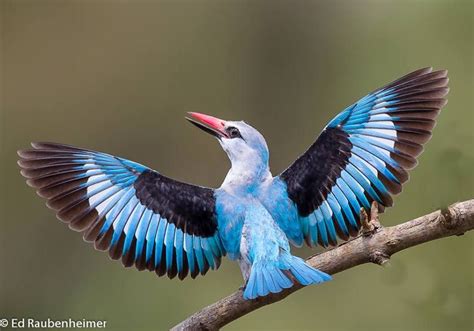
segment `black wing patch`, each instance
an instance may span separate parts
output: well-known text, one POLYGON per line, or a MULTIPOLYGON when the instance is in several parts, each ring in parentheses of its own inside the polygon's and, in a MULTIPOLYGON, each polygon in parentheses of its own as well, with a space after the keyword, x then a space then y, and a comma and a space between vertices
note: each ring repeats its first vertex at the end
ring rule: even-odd
POLYGON ((145 170, 137 179, 134 184, 136 195, 140 202, 147 207, 163 217, 187 234, 205 237, 213 236, 217 228, 217 218, 215 212, 215 199, 213 189, 196 186, 176 181, 151 170, 145 170))
POLYGON ((285 181, 290 199, 295 202, 300 215, 305 217, 312 213, 326 199, 327 195, 334 183, 348 162, 352 145, 348 139, 348 134, 338 127, 325 129, 318 138, 305 153, 298 158, 292 165, 280 175, 280 178, 285 181))

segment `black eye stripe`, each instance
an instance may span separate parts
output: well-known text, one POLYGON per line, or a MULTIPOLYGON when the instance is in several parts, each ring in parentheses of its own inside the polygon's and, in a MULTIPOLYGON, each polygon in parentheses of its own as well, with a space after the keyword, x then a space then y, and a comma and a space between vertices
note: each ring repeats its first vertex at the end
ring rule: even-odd
POLYGON ((229 127, 227 128, 226 129, 227 134, 228 133, 230 138, 242 138, 242 137, 238 128, 234 127, 229 127))

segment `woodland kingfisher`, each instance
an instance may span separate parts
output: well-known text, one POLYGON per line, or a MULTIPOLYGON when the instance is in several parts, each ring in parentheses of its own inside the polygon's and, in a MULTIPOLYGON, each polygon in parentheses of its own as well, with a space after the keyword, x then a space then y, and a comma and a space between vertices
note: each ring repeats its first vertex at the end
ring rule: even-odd
POLYGON ((331 276, 306 264, 304 260, 291 254, 290 245, 328 246, 357 235, 361 226, 360 211, 369 209, 373 201, 377 202, 381 211, 392 204, 392 196, 401 192, 402 186, 408 179, 408 170, 414 168, 425 143, 430 139, 437 115, 445 104, 448 91, 447 71, 424 67, 370 93, 338 114, 323 130, 308 150, 278 176, 272 176, 269 166, 269 151, 264 138, 255 128, 242 121, 229 121, 198 113, 189 113, 188 121, 216 138, 230 159, 231 167, 220 187, 216 189, 193 185, 175 180, 145 166, 117 156, 62 144, 41 142, 32 144, 32 149, 19 150, 21 173, 59 218, 73 230, 82 233, 85 241, 93 243, 96 249, 106 251, 113 260, 120 259, 125 267, 135 266, 139 270, 153 271, 159 276, 183 279, 188 275, 194 278, 220 266, 221 258, 226 255, 239 263, 245 283, 243 295, 246 300, 279 292, 296 284, 307 285, 330 281, 331 276))

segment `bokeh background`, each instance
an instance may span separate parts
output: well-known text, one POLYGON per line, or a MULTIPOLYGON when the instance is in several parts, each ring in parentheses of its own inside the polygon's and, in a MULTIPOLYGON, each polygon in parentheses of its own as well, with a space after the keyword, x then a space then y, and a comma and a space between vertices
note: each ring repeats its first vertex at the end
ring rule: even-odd
MULTIPOLYGON (((24 182, 16 165, 16 150, 38 140, 62 142, 116 154, 150 166, 171 177, 213 187, 219 186, 230 166, 224 153, 215 141, 184 121, 185 111, 205 112, 226 119, 244 119, 263 132, 270 146, 272 171, 278 174, 311 144, 324 125, 345 107, 372 90, 412 70, 426 66, 450 69, 449 103, 440 116, 433 136, 403 192, 381 219, 384 225, 393 225, 474 195, 473 101, 473 1, 87 1, 1 1, 1 55, 2 59, 1 146, 0 317, 105 319, 109 330, 162 330, 171 327, 195 311, 234 291, 243 283, 237 265, 225 260, 219 271, 195 280, 170 280, 123 267, 85 244, 80 236, 63 225, 24 182)), ((365 264, 335 276, 335 281, 299 291, 282 302, 256 311, 226 327, 232 330, 473 330, 473 283, 474 277, 473 234, 424 244, 394 256, 388 268, 365 264)), ((303 257, 316 252, 304 249, 295 251, 303 257)))

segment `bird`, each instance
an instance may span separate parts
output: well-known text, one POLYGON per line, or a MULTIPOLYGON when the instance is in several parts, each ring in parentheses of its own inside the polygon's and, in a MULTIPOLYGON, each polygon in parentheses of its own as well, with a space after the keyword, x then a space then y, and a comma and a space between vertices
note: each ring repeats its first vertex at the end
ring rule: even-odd
POLYGON ((342 111, 329 122, 310 147, 285 170, 275 176, 270 172, 268 147, 262 134, 244 121, 230 121, 191 111, 186 118, 191 123, 217 139, 230 160, 231 166, 220 188, 208 188, 175 180, 139 163, 105 153, 58 143, 34 142, 31 148, 18 151, 20 171, 26 180, 56 213, 57 218, 68 224, 69 228, 82 234, 85 241, 92 243, 97 250, 106 251, 113 260, 120 260, 124 266, 155 272, 159 276, 182 279, 206 274, 209 269, 218 269, 224 255, 238 263, 244 279, 243 298, 249 300, 280 292, 297 284, 305 286, 332 280, 330 275, 307 264, 303 259, 292 254, 290 245, 297 247, 304 245, 328 247, 357 236, 361 227, 360 213, 376 201, 381 212, 393 205, 393 196, 399 194, 409 178, 408 171, 414 168, 426 142, 430 139, 439 111, 447 104, 448 84, 447 71, 429 67, 416 70, 368 94, 342 111))

